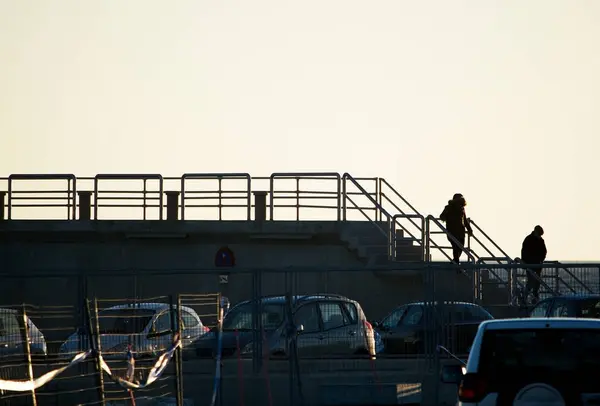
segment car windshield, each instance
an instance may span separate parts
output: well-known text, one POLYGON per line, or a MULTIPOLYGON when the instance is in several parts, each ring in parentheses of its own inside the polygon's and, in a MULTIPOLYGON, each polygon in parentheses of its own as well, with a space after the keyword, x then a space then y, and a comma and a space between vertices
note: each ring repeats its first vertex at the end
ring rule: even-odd
POLYGON ((135 334, 143 332, 145 328, 152 319, 155 313, 155 310, 130 308, 131 309, 110 309, 99 312, 99 334, 135 334))
POLYGON ((488 382, 494 382, 498 384, 510 376, 512 381, 517 380, 527 381, 533 376, 558 382, 565 377, 571 377, 573 382, 578 381, 582 386, 597 387, 597 372, 600 368, 600 330, 594 329, 556 329, 546 328, 544 329, 493 330, 485 332, 481 349, 479 372, 488 382))
MULTIPOLYGON (((253 303, 246 303, 234 308, 226 315, 223 324, 223 330, 228 330, 249 331, 253 329, 253 303)), ((267 304, 261 306, 262 310, 261 315, 262 325, 265 330, 275 330, 280 326, 284 318, 284 308, 283 304, 267 304)))

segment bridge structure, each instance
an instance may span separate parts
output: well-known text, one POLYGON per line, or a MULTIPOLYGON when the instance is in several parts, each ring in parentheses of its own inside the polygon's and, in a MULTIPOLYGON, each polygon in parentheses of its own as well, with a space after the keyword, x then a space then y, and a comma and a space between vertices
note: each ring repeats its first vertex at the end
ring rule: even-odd
MULTIPOLYGON (((90 177, 82 177, 71 174, 15 174, 0 178, 0 225, 34 220, 62 222, 99 222, 138 221, 167 224, 201 222, 245 222, 264 225, 273 224, 332 223, 340 225, 340 239, 367 266, 388 268, 411 263, 450 262, 452 249, 448 241, 453 239, 438 217, 421 213, 395 188, 383 177, 356 177, 346 173, 323 172, 319 173, 274 173, 269 176, 256 177, 246 173, 187 173, 177 177, 168 177, 157 174, 100 174, 90 177)), ((525 284, 525 275, 513 258, 496 243, 477 221, 469 219, 474 232, 462 248, 467 265, 460 269, 461 276, 472 289, 476 299, 488 305, 514 305, 525 284)), ((552 263, 553 272, 545 272, 540 281, 543 295, 557 295, 561 293, 598 293, 598 289, 559 263, 552 263)))

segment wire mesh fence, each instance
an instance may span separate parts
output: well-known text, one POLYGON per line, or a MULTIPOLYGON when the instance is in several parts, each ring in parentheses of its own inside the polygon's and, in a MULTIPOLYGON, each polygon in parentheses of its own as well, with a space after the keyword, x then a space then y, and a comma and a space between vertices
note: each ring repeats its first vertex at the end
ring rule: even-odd
MULTIPOLYGON (((113 290, 102 288, 102 275, 85 275, 83 281, 69 281, 70 286, 88 286, 81 292, 60 295, 44 293, 37 305, 0 305, 0 405, 15 405, 170 404, 174 405, 195 404, 328 404, 330 398, 360 397, 352 388, 363 388, 373 402, 392 393, 403 401, 435 405, 445 388, 439 382, 440 364, 465 360, 480 323, 494 317, 526 317, 542 310, 549 316, 554 305, 522 308, 511 301, 516 278, 522 278, 523 266, 466 265, 460 268, 446 264, 413 264, 390 269, 337 269, 211 270, 182 273, 124 274, 112 279, 113 290), (506 272, 508 279, 489 281, 492 273, 506 272), (153 295, 162 290, 170 294, 153 295)), ((565 293, 572 299, 587 298, 580 313, 558 313, 554 316, 600 317, 600 295, 581 286, 593 287, 600 270, 597 265, 547 265, 540 274, 543 280, 576 289, 565 293)), ((541 286, 542 300, 565 300, 541 286)), ((2 291, 8 296, 11 279, 3 279, 2 291)), ((30 277, 16 286, 29 286, 30 277)), ((63 286, 58 280, 47 286, 63 286)), ((36 290, 45 284, 37 281, 36 290)))

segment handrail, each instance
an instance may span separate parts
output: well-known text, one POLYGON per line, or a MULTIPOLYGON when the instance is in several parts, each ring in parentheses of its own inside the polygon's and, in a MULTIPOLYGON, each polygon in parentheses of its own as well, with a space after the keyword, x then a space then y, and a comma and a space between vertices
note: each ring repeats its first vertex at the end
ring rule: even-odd
POLYGON ((14 200, 13 193, 20 193, 20 191, 13 191, 13 180, 66 180, 68 183, 68 187, 67 191, 63 191, 59 193, 67 193, 67 204, 68 212, 72 215, 72 219, 76 219, 77 197, 77 186, 76 188, 77 179, 74 174, 12 174, 7 177, 8 183, 8 201, 7 216, 8 220, 12 220, 12 206, 13 208, 12 200, 14 200), (72 182, 73 187, 71 190, 71 183, 72 182), (72 214, 70 213, 72 208, 72 214))
POLYGON ((533 276, 540 284, 550 292, 551 292, 553 296, 558 296, 560 293, 549 286, 542 278, 538 277, 538 275, 534 273, 530 273, 530 269, 538 268, 543 269, 543 264, 527 264, 523 262, 517 257, 513 262, 513 264, 522 265, 522 268, 526 270, 526 275, 529 274, 533 276))
MULTIPOLYGON (((385 178, 378 178, 379 187, 378 188, 380 196, 380 201, 381 203, 381 196, 385 196, 387 199, 394 207, 397 210, 402 214, 405 214, 399 207, 388 198, 383 191, 382 184, 384 184, 400 199, 416 214, 420 214, 420 212, 415 208, 390 184, 389 184, 385 178)), ((418 225, 411 221, 417 228, 418 225)))
POLYGON ((412 233, 408 232, 412 239, 421 245, 421 257, 425 260, 426 256, 426 252, 424 232, 426 227, 425 226, 425 217, 420 214, 397 214, 392 217, 392 223, 393 227, 392 230, 393 240, 394 256, 395 258, 396 234, 396 224, 400 225, 401 228, 406 231, 403 226, 399 223, 397 221, 398 218, 406 218, 412 221, 412 218, 417 218, 421 220, 421 225, 420 229, 422 232, 420 239, 414 237, 412 233))
MULTIPOLYGON (((432 215, 428 215, 426 218, 429 223, 431 221, 440 228, 443 233, 454 242, 455 242, 465 255, 466 254, 471 260, 475 264, 477 255, 473 255, 472 251, 465 248, 446 228, 441 224, 439 220, 432 215)), ((438 245, 434 241, 434 243, 439 250, 450 259, 451 259, 443 250, 443 248, 438 245)), ((428 243, 431 242, 430 234, 430 230, 428 228, 428 243)))
POLYGON ((395 249, 392 249, 391 224, 390 224, 392 216, 358 183, 349 173, 344 173, 342 185, 343 203, 343 219, 346 220, 346 198, 358 208, 355 202, 348 196, 347 192, 346 181, 349 180, 364 196, 368 198, 371 202, 381 213, 385 214, 387 220, 388 226, 387 232, 380 227, 376 222, 376 220, 372 220, 365 214, 363 210, 359 209, 363 215, 383 233, 388 239, 388 259, 395 259, 395 249))
MULTIPOLYGON (((424 227, 425 223, 424 216, 417 212, 414 214, 408 214, 401 212, 401 214, 392 216, 388 211, 383 208, 382 204, 373 198, 362 186, 359 182, 348 173, 344 173, 343 178, 343 193, 344 199, 342 203, 343 209, 343 218, 345 221, 347 217, 345 199, 347 199, 357 208, 356 203, 348 196, 346 184, 346 180, 350 180, 353 185, 371 202, 380 215, 379 219, 381 219, 381 214, 385 215, 389 227, 388 236, 388 249, 390 258, 395 259, 396 255, 395 243, 396 239, 396 224, 416 242, 421 244, 422 248, 422 257, 425 258, 425 246, 424 227), (414 224, 413 218, 417 218, 421 219, 421 227, 417 226, 422 235, 419 239, 403 225, 396 220, 399 218, 406 218, 414 224)), ((361 209, 360 212, 371 221, 371 219, 361 209)), ((381 188, 378 192, 381 193, 381 188)))
MULTIPOLYGON (((94 178, 94 220, 98 220, 98 211, 99 203, 98 205, 99 197, 98 199, 99 191, 99 180, 144 180, 144 189, 142 193, 144 194, 144 199, 146 199, 145 195, 148 193, 159 193, 159 219, 163 220, 163 177, 159 174, 97 174, 94 178), (148 180, 159 180, 159 191, 155 192, 149 191, 151 192, 146 191, 145 186, 145 182, 148 180)), ((145 210, 146 206, 144 204, 144 218, 146 214, 145 210)))
MULTIPOLYGON (((475 227, 478 233, 484 236, 488 241, 492 243, 497 250, 501 252, 503 256, 509 258, 510 256, 487 234, 483 231, 483 230, 475 221, 470 218, 468 220, 470 225, 475 227)), ((483 247, 485 245, 478 241, 483 247)))
MULTIPOLYGON (((296 173, 272 173, 270 176, 270 220, 274 221, 274 201, 276 198, 274 195, 275 191, 274 186, 274 182, 276 178, 290 179, 295 179, 299 183, 299 179, 310 179, 314 180, 325 179, 333 179, 337 180, 337 220, 341 221, 341 177, 339 173, 333 172, 300 172, 296 173)), ((299 202, 301 190, 300 192, 298 185, 298 190, 296 190, 298 202, 299 202)), ((299 210, 299 203, 297 204, 297 210, 299 210)))
MULTIPOLYGON (((559 268, 565 272, 584 288, 589 292, 587 293, 594 293, 593 289, 589 288, 589 286, 588 286, 578 278, 566 267, 559 268)), ((544 261, 545 265, 546 263, 548 264, 563 265, 560 261, 544 261)), ((563 283, 569 287, 570 287, 560 276, 559 278, 563 283)), ((571 290, 575 293, 573 289, 571 287, 571 290)))
MULTIPOLYGON (((219 181, 219 187, 218 191, 219 195, 219 209, 221 209, 221 199, 222 193, 230 193, 232 192, 222 191, 221 184, 223 179, 247 179, 247 190, 245 191, 247 194, 247 220, 251 220, 251 210, 252 204, 251 195, 252 191, 251 184, 251 175, 247 173, 184 173, 181 177, 181 219, 185 221, 185 194, 186 192, 185 183, 187 179, 195 179, 199 180, 204 179, 214 179, 219 181)), ((219 210, 219 220, 221 220, 221 210, 219 210)))

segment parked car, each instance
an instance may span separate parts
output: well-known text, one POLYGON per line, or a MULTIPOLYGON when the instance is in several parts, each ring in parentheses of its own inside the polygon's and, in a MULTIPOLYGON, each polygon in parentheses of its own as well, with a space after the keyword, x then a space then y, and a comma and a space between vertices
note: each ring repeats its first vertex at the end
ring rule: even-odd
MULTIPOLYGON (((0 359, 11 356, 15 356, 24 357, 26 349, 24 345, 25 320, 19 312, 13 309, 0 308, 0 359)), ((32 321, 26 316, 29 336, 29 344, 31 356, 35 358, 41 356, 43 357, 47 355, 47 344, 44 336, 32 321)))
MULTIPOLYGON (((168 348, 172 343, 172 316, 177 324, 177 310, 175 305, 170 312, 170 305, 162 303, 136 303, 116 306, 100 311, 98 315, 100 342, 103 358, 124 358, 130 344, 135 357, 140 357, 156 356, 159 352, 168 348)), ((209 331, 203 324, 197 313, 191 308, 182 305, 181 309, 182 327, 182 343, 184 347, 194 342, 209 331)), ((70 358, 78 352, 89 349, 90 343, 88 328, 85 326, 80 328, 67 339, 60 348, 59 352, 61 356, 70 358)), ((92 331, 96 330, 93 326, 92 331)))
POLYGON ((529 313, 529 317, 564 317, 587 318, 600 318, 600 295, 571 295, 567 296, 558 296, 545 299, 539 302, 529 313))
POLYGON ((432 333, 436 330, 441 332, 436 343, 431 343, 430 351, 438 345, 443 345, 451 351, 458 354, 467 354, 471 344, 476 334, 479 324, 484 321, 493 319, 492 315, 479 305, 463 302, 444 302, 442 306, 428 305, 420 302, 403 305, 396 308, 380 321, 374 323, 375 329, 381 334, 384 348, 382 353, 389 354, 422 354, 426 352, 425 344, 427 341, 426 336, 435 337, 432 333))
MULTIPOLYGON (((367 320, 359 303, 341 295, 317 294, 292 297, 291 310, 293 320, 290 324, 285 296, 263 297, 258 304, 264 335, 261 339, 264 353, 274 357, 283 357, 289 355, 288 347, 292 326, 296 327, 298 355, 302 357, 343 356, 358 354, 375 356, 377 347, 375 333, 371 325, 367 320)), ((230 309, 223 320, 222 357, 234 356, 238 348, 243 356, 252 355, 254 349, 253 340, 262 335, 253 325, 253 313, 256 301, 244 301, 230 309)), ((196 342, 196 353, 198 357, 214 357, 217 350, 217 335, 215 330, 196 342)))
POLYGON ((480 325, 463 374, 461 365, 447 365, 442 368, 441 380, 445 383, 459 383, 457 406, 541 405, 578 405, 599 404, 600 394, 597 373, 600 367, 600 320, 565 318, 550 319, 544 318, 524 318, 487 321, 480 325))

